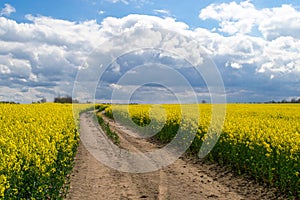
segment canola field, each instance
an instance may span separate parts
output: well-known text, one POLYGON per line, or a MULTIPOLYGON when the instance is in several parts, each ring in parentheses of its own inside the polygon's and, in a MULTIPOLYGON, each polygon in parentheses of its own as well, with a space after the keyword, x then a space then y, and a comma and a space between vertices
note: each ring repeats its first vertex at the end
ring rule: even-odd
POLYGON ((0 199, 62 199, 65 189, 64 184, 67 176, 70 172, 73 166, 73 161, 77 148, 79 140, 78 125, 76 118, 80 112, 92 106, 90 105, 79 105, 73 108, 72 105, 55 104, 47 103, 45 104, 18 105, 0 104, 0 199))
MULTIPOLYGON (((276 187, 290 195, 296 197, 300 197, 300 104, 230 104, 226 106, 226 116, 219 139, 214 147, 207 157, 223 165, 230 167, 240 174, 246 173, 250 175, 259 182, 264 182, 276 187)), ((102 109, 105 109, 107 116, 113 118, 117 117, 119 122, 130 124, 130 118, 137 125, 142 128, 152 124, 158 124, 162 120, 164 124, 162 128, 155 128, 155 126, 150 126, 158 132, 154 137, 166 143, 173 140, 180 126, 184 129, 189 129, 197 123, 197 133, 189 149, 193 153, 197 154, 204 140, 207 136, 207 132, 212 122, 212 105, 206 104, 199 105, 162 105, 163 109, 156 109, 151 113, 152 105, 120 105, 114 105, 106 107, 108 105, 103 105, 102 109), (189 117, 199 113, 199 120, 194 122, 189 121, 194 117, 189 117), (183 111, 188 111, 188 115, 183 115, 183 111)), ((148 129, 143 129, 145 133, 148 129)))
MULTIPOLYGON (((55 104, 47 103, 45 104, 20 105, 0 104, 0 199, 62 199, 67 189, 66 178, 72 169, 79 140, 78 123, 79 113, 92 106, 86 105, 55 104)), ((300 190, 300 104, 228 104, 226 108, 226 116, 219 140, 207 157, 223 165, 228 166, 240 173, 247 173, 260 182, 265 182, 276 187, 292 196, 299 198, 300 190)), ((206 104, 199 105, 162 105, 163 108, 151 105, 114 105, 110 106, 104 105, 97 108, 105 109, 107 115, 112 118, 118 116, 119 120, 126 123, 132 120, 137 128, 145 128, 143 133, 152 135, 163 142, 168 143, 174 139, 179 129, 185 130, 186 138, 190 138, 188 134, 190 130, 196 130, 196 135, 189 147, 190 152, 197 154, 205 138, 211 124, 212 114, 212 105, 206 104)))

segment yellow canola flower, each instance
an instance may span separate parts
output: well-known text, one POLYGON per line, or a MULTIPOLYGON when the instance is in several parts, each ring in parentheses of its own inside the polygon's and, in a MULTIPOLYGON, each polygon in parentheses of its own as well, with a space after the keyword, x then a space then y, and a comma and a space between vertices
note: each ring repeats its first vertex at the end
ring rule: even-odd
POLYGON ((42 199, 46 196, 55 198, 54 193, 55 183, 59 184, 64 182, 64 177, 72 167, 72 162, 78 142, 79 138, 76 121, 80 111, 92 106, 90 105, 79 105, 74 116, 72 104, 59 104, 47 103, 45 104, 17 105, 5 104, 0 104, 0 199, 14 199, 17 197, 21 199, 42 199), (56 175, 56 168, 62 171, 62 175, 56 175), (34 194, 34 196, 28 196, 27 188, 30 188, 30 194, 34 194))
MULTIPOLYGON (((271 185, 275 185, 281 189, 291 194, 298 195, 300 188, 299 172, 300 166, 300 104, 228 104, 226 112, 226 118, 223 127, 221 137, 211 153, 212 157, 217 161, 221 163, 226 163, 233 166, 237 170, 246 172, 253 175, 256 179, 267 180, 271 185)), ((161 141, 170 142, 176 134, 179 125, 185 130, 189 130, 190 126, 198 126, 197 134, 194 141, 190 149, 195 152, 199 151, 201 144, 205 139, 210 137, 207 133, 211 124, 211 111, 212 105, 206 104, 199 105, 200 116, 198 121, 188 122, 189 117, 180 112, 185 109, 189 111, 189 115, 199 114, 195 111, 195 105, 160 105, 165 109, 156 110, 156 115, 150 116, 151 108, 155 105, 116 105, 106 108, 106 113, 117 114, 126 122, 131 119, 137 125, 143 127, 150 125, 152 121, 163 122, 164 129, 156 135, 161 141), (165 116, 165 122, 161 119, 165 116)))

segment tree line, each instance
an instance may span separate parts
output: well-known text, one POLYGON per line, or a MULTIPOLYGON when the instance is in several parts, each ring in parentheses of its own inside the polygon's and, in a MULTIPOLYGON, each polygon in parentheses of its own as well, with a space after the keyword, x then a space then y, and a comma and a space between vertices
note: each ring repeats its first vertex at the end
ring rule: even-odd
POLYGON ((269 102, 264 102, 267 103, 300 103, 300 97, 299 99, 293 98, 290 100, 291 101, 284 99, 280 101, 275 101, 273 100, 269 102))
POLYGON ((54 103, 79 103, 79 101, 75 99, 74 100, 71 96, 67 96, 65 97, 55 97, 54 99, 54 103))
MULTIPOLYGON (((55 103, 79 103, 79 101, 75 99, 74 99, 70 96, 65 96, 61 97, 59 96, 60 97, 55 97, 53 101, 55 103)), ((42 98, 42 99, 36 102, 32 102, 33 104, 38 103, 46 103, 47 101, 47 99, 46 98, 42 98)))

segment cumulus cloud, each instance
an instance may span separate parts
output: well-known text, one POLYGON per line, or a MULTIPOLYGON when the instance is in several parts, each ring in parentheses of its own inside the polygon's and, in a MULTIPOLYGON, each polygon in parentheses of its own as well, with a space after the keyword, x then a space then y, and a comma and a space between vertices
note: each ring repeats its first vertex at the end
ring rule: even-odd
POLYGON ((177 21, 173 18, 168 17, 164 19, 155 16, 141 15, 135 14, 131 14, 122 18, 108 17, 103 20, 101 24, 104 32, 105 31, 106 31, 114 35, 121 34, 127 31, 144 28, 158 28, 170 30, 173 30, 181 34, 183 30, 187 30, 189 27, 186 23, 180 22, 177 21))
POLYGON ((152 11, 157 14, 161 14, 165 16, 170 16, 171 14, 169 10, 165 9, 156 9, 152 11))
POLYGON ((1 9, 0 16, 10 16, 12 12, 13 13, 16 12, 16 9, 12 6, 10 4, 6 4, 4 5, 5 7, 1 9))
POLYGON ((102 15, 106 13, 104 10, 99 10, 98 13, 100 15, 102 15))
MULTIPOLYGON (((249 1, 239 3, 213 4, 201 10, 199 17, 203 19, 214 19, 219 21, 220 27, 217 33, 201 27, 191 30, 187 24, 176 20, 170 17, 163 18, 152 16, 132 14, 122 18, 106 17, 100 24, 93 20, 81 22, 75 22, 48 17, 27 15, 29 22, 20 23, 5 17, 0 17, 0 87, 5 93, 1 94, 0 100, 15 99, 26 101, 36 100, 43 96, 51 99, 56 95, 72 94, 73 84, 81 88, 75 95, 81 96, 85 100, 91 100, 97 88, 102 90, 96 96, 100 98, 109 98, 113 89, 120 89, 126 92, 137 83, 119 84, 118 80, 126 73, 131 77, 140 76, 141 80, 148 77, 151 71, 147 73, 140 73, 132 68, 139 66, 150 66, 157 62, 161 66, 167 66, 171 67, 189 81, 192 86, 196 88, 197 95, 207 97, 207 90, 203 89, 205 82, 197 72, 193 66, 201 70, 201 65, 205 62, 203 55, 210 57, 215 63, 223 78, 228 95, 232 99, 242 96, 246 98, 252 97, 267 100, 273 96, 286 95, 293 97, 292 93, 299 93, 300 55, 300 42, 297 22, 299 13, 296 9, 289 5, 284 5, 278 8, 258 9, 249 1), (251 33, 255 26, 262 36, 251 33), (74 82, 79 69, 84 72, 74 82), (287 12, 292 15, 279 17, 287 12), (100 79, 100 85, 93 84, 100 79), (85 85, 77 85, 81 80, 85 85), (225 32, 229 35, 224 36, 221 32, 225 32), (294 23, 286 23, 288 19, 294 23)), ((165 91, 159 87, 147 84, 146 91, 141 91, 136 97, 142 97, 150 91, 165 91)), ((173 85, 178 93, 188 98, 186 91, 175 81, 173 85)), ((156 75, 162 79, 168 75, 161 73, 156 75)))
POLYGON ((291 5, 282 5, 279 7, 258 9, 249 1, 245 1, 238 3, 234 2, 218 4, 212 4, 201 10, 199 16, 201 20, 212 19, 219 22, 218 33, 213 34, 204 29, 198 29, 198 34, 204 35, 208 38, 208 42, 203 39, 203 43, 210 52, 220 59, 227 59, 226 65, 235 69, 246 70, 254 70, 258 74, 264 74, 274 80, 277 77, 282 77, 282 75, 293 77, 299 80, 299 59, 300 45, 299 41, 300 24, 298 23, 300 19, 300 12, 291 5), (230 36, 222 36, 222 32, 230 36), (257 30, 262 36, 257 34, 257 30))
POLYGON ((220 26, 219 31, 225 32, 230 34, 234 34, 238 32, 241 33, 247 33, 251 32, 253 26, 254 26, 256 18, 259 18, 261 14, 256 10, 253 4, 248 1, 246 1, 239 4, 235 2, 218 4, 214 4, 210 5, 204 9, 201 10, 199 17, 204 20, 209 18, 214 19, 220 21, 220 26))
POLYGON ((219 21, 219 31, 232 35, 237 33, 246 34, 251 33, 255 27, 260 31, 264 38, 268 40, 272 40, 278 37, 287 36, 291 36, 299 39, 300 23, 299 24, 300 16, 300 12, 290 5, 282 5, 281 7, 269 8, 257 9, 254 4, 249 1, 245 1, 238 3, 234 2, 218 4, 212 4, 208 6, 200 11, 199 18, 203 20, 209 19, 213 19, 219 21))
POLYGON ((138 8, 146 4, 150 4, 152 2, 149 0, 104 0, 111 3, 122 3, 126 5, 131 4, 136 4, 137 9, 138 8))
POLYGON ((121 2, 125 4, 129 4, 129 2, 125 0, 106 0, 112 3, 114 3, 121 2))
POLYGON ((27 78, 30 76, 31 68, 29 61, 24 59, 17 58, 13 58, 12 54, 7 54, 9 55, 0 55, 0 65, 2 69, 1 71, 4 72, 1 74, 10 74, 12 77, 27 78))
POLYGON ((264 16, 262 21, 258 23, 258 28, 266 39, 271 40, 275 39, 279 37, 288 36, 286 37, 290 36, 294 38, 300 39, 300 34, 299 36, 300 28, 300 11, 295 9, 295 8, 290 5, 283 5, 280 7, 269 9, 264 9, 260 12, 263 12, 265 16, 264 16))
MULTIPOLYGON (((51 87, 53 91, 55 86, 61 95, 67 94, 71 94, 72 88, 63 82, 67 82, 70 86, 74 80, 77 70, 89 53, 93 49, 96 42, 101 41, 100 29, 100 25, 93 21, 89 21, 78 23, 41 16, 35 17, 28 14, 27 18, 31 23, 18 23, 15 21, 4 17, 0 17, 0 65, 1 87, 18 88, 22 88, 27 87, 31 88, 42 87, 51 87)), ((32 96, 31 100, 38 98, 38 93, 34 90, 30 90, 32 96)), ((25 98, 26 92, 23 97, 28 101, 28 98, 25 98)), ((54 94, 52 90, 52 95, 52 99, 54 94)))
POLYGON ((238 63, 232 62, 234 63, 229 63, 228 61, 225 65, 226 67, 230 66, 235 69, 239 69, 242 68, 242 65, 238 63))

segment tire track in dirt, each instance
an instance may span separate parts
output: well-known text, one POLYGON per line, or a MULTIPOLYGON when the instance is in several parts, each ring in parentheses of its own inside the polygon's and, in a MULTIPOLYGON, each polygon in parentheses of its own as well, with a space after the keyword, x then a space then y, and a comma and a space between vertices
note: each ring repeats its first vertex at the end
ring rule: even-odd
MULTIPOLYGON (((71 180, 70 189, 67 198, 68 200, 75 199, 100 200, 113 199, 117 200, 136 199, 157 199, 161 200, 170 199, 187 199, 196 200, 214 199, 223 200, 231 199, 235 200, 250 199, 283 199, 279 196, 277 196, 275 191, 250 182, 248 179, 237 177, 231 172, 219 167, 215 164, 208 164, 198 159, 187 156, 183 156, 172 164, 160 170, 149 173, 129 173, 121 172, 106 166, 93 157, 81 142, 75 160, 75 166, 71 175, 71 180)), ((110 124, 111 129, 117 132, 120 138, 120 147, 127 150, 137 152, 143 152, 150 151, 157 148, 162 148, 161 144, 154 143, 150 140, 131 137, 127 128, 105 117, 105 121, 110 124)), ((80 120, 80 130, 81 136, 88 137, 102 137, 107 139, 106 135, 95 120, 92 112, 82 113, 80 120)))

